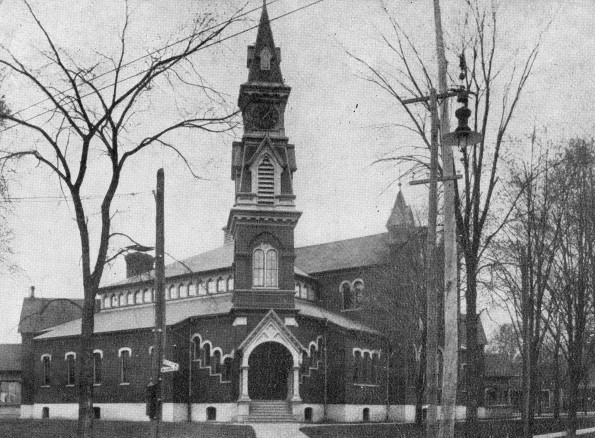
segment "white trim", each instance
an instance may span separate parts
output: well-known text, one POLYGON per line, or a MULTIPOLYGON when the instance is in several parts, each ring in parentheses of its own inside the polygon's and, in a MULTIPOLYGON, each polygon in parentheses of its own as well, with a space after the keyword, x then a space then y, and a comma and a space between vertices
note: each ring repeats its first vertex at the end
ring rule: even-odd
POLYGON ((99 353, 102 360, 103 360, 103 356, 104 354, 102 350, 97 349, 93 351, 93 354, 98 353, 99 353))
POLYGON ((354 358, 355 356, 355 352, 358 351, 361 353, 363 359, 365 353, 369 353, 371 358, 372 358, 373 354, 378 354, 378 359, 380 359, 382 350, 378 350, 374 349, 373 350, 367 349, 362 349, 357 347, 353 347, 352 354, 354 358))
POLYGON ((43 362, 45 357, 48 357, 51 362, 51 356, 52 358, 51 354, 47 353, 41 355, 41 362, 43 362))
POLYGON ((118 357, 121 357, 122 352, 124 351, 128 351, 131 358, 132 356, 132 351, 130 347, 123 347, 118 350, 118 357))
POLYGON ((247 317, 236 317, 233 322, 232 325, 233 326, 246 326, 247 324, 247 317))

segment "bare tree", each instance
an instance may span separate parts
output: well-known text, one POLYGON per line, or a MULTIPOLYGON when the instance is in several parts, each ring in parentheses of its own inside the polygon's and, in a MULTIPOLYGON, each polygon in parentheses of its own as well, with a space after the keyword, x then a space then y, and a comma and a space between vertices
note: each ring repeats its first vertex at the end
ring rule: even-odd
POLYGON ((562 349, 565 353, 568 366, 568 413, 567 436, 575 437, 577 424, 577 413, 579 406, 579 387, 585 378, 587 356, 586 351, 589 344, 589 333, 593 333, 595 288, 595 256, 593 247, 595 238, 595 146, 594 140, 573 139, 564 152, 563 161, 557 173, 556 184, 564 189, 560 191, 557 201, 563 211, 562 220, 562 227, 565 232, 561 234, 560 249, 556 257, 551 292, 554 303, 552 310, 561 327, 561 339, 562 349))
POLYGON ((561 233, 562 211, 555 206, 557 193, 552 176, 559 161, 550 159, 547 152, 543 153, 538 152, 539 143, 534 132, 531 138, 531 155, 528 163, 523 164, 517 169, 513 169, 509 187, 513 188, 510 195, 514 206, 510 221, 503 228, 498 239, 493 240, 488 258, 491 262, 492 273, 497 278, 492 283, 492 294, 501 294, 501 301, 512 319, 512 328, 520 343, 520 351, 523 362, 522 382, 523 388, 523 436, 528 438, 533 435, 534 412, 538 391, 538 365, 541 347, 549 325, 547 308, 550 304, 548 292, 551 286, 551 275, 558 249, 561 233))
MULTIPOLYGON (((506 133, 532 69, 539 50, 539 42, 532 48, 524 59, 507 67, 496 65, 498 50, 498 12, 496 6, 489 2, 466 1, 466 18, 461 28, 452 39, 461 46, 449 45, 459 54, 465 54, 468 66, 464 87, 473 95, 471 128, 484 136, 481 144, 462 150, 463 174, 462 184, 457 184, 455 200, 456 224, 465 267, 465 288, 467 355, 467 436, 478 436, 477 409, 482 402, 483 395, 480 365, 481 350, 478 344, 478 279, 485 251, 511 214, 511 209, 490 223, 489 219, 495 219, 492 213, 500 162, 500 153, 504 143, 506 133)), ((395 64, 387 68, 375 65, 360 57, 351 54, 365 69, 364 79, 380 87, 396 100, 399 106, 408 116, 410 124, 396 125, 416 134, 422 139, 420 145, 388 155, 378 161, 408 165, 408 172, 428 168, 429 130, 428 116, 431 110, 426 102, 424 111, 420 112, 406 105, 407 98, 427 96, 434 82, 429 73, 431 69, 414 43, 412 36, 406 34, 384 4, 382 4, 392 26, 393 35, 381 37, 395 58, 395 64)))
POLYGON ((198 71, 197 52, 221 39, 222 32, 244 14, 237 12, 221 19, 210 13, 197 14, 191 25, 177 41, 135 60, 127 50, 127 36, 131 23, 128 6, 119 38, 120 46, 115 57, 97 53, 96 63, 79 63, 74 54, 59 46, 29 4, 25 3, 45 41, 45 48, 39 48, 44 63, 40 66, 28 66, 6 48, 0 60, 0 65, 43 95, 45 111, 39 117, 27 119, 20 113, 4 113, 1 120, 21 130, 27 141, 26 148, 5 152, 1 158, 3 163, 33 160, 57 177, 64 193, 73 206, 80 239, 84 298, 79 353, 79 417, 78 436, 93 437, 93 374, 92 361, 95 300, 106 262, 110 260, 110 240, 114 235, 112 228, 112 204, 123 174, 137 154, 151 147, 161 147, 178 155, 186 162, 182 152, 171 141, 171 134, 181 129, 194 129, 209 132, 226 132, 234 127, 237 113, 225 109, 223 96, 208 86, 198 71), (188 86, 197 94, 198 108, 192 113, 187 113, 165 126, 159 120, 139 131, 141 112, 150 109, 150 98, 158 89, 176 93, 188 86), (94 174, 99 165, 108 177, 101 201, 99 234, 95 236, 89 226, 92 209, 82 194, 83 187, 93 185, 96 191, 103 183, 94 174))

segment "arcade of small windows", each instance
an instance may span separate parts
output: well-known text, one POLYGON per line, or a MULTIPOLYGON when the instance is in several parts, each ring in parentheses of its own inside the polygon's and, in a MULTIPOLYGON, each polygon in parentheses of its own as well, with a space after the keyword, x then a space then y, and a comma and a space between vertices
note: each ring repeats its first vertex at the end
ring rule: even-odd
POLYGON ((317 296, 316 291, 313 285, 301 282, 295 282, 295 297, 306 300, 316 301, 318 297, 317 296))
MULTIPOLYGON (((211 294, 231 292, 234 288, 234 277, 229 275, 224 276, 212 277, 188 281, 167 285, 165 289, 166 300, 174 300, 211 294)), ((116 308, 149 303, 154 302, 154 288, 145 288, 134 291, 122 292, 116 292, 104 295, 102 301, 102 309, 116 308)))
POLYGON ((363 303, 364 293, 364 283, 362 279, 357 279, 352 282, 347 281, 343 281, 340 285, 339 289, 343 305, 343 310, 352 310, 359 309, 363 303))
POLYGON ((220 380, 220 383, 230 383, 232 379, 233 363, 233 351, 229 354, 223 355, 220 347, 213 348, 210 340, 203 340, 199 334, 195 334, 192 338, 192 353, 193 361, 198 362, 200 369, 209 369, 209 376, 218 376, 220 380))
MULTIPOLYGON (((132 349, 128 347, 124 347, 119 349, 117 353, 119 364, 118 370, 119 372, 119 385, 129 385, 132 374, 131 371, 132 357, 132 349)), ((76 352, 67 352, 64 357, 65 359, 65 383, 67 387, 73 387, 76 383, 76 352)), ((104 352, 101 350, 94 350, 93 355, 93 384, 97 386, 104 382, 104 352)), ((52 368, 51 363, 52 359, 50 354, 43 354, 41 357, 42 366, 41 387, 49 387, 52 382, 52 368)), ((152 359, 152 348, 150 346, 147 357, 150 365, 152 359)), ((228 359, 224 359, 224 363, 228 359)))
POLYGON ((277 251, 271 246, 267 244, 262 244, 253 250, 253 287, 257 287, 274 288, 278 287, 278 258, 277 251))
POLYGON ((319 337, 314 341, 310 342, 309 346, 307 351, 302 351, 302 359, 300 369, 300 375, 303 379, 311 376, 313 370, 318 370, 322 369, 324 359, 323 338, 319 337))
POLYGON ((374 350, 364 350, 357 348, 353 348, 353 354, 354 358, 353 363, 353 381, 355 385, 378 385, 380 376, 380 351, 374 350))

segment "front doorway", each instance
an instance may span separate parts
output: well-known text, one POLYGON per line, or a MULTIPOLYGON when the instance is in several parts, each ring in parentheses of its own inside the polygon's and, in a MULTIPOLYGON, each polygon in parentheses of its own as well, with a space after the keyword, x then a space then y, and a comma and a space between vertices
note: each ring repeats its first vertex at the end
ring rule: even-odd
POLYGON ((248 363, 249 367, 248 390, 250 399, 255 400, 286 400, 288 397, 288 382, 293 361, 292 355, 285 346, 276 342, 264 342, 254 349, 250 355, 248 363))

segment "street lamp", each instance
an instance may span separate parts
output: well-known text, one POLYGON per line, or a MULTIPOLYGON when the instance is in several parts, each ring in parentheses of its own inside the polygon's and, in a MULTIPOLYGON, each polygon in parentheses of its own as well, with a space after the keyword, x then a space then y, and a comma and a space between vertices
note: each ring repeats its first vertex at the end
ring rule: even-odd
POLYGON ((468 107, 469 93, 462 88, 457 95, 457 102, 464 104, 455 111, 455 115, 458 120, 458 125, 454 132, 443 135, 442 139, 445 146, 458 146, 462 148, 479 144, 483 140, 483 136, 479 133, 471 130, 468 124, 468 120, 471 115, 471 111, 468 107))

